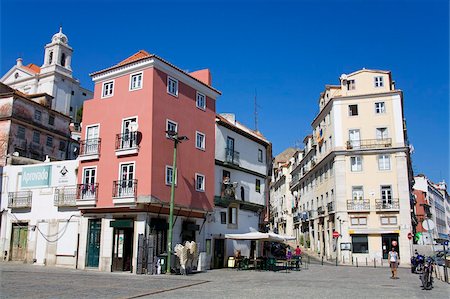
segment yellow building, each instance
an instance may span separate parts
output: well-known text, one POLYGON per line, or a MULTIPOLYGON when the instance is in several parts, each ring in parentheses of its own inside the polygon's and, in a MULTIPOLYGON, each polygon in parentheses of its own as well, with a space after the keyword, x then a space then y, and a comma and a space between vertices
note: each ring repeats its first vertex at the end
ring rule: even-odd
POLYGON ((361 262, 365 263, 366 257, 372 264, 374 258, 378 263, 387 258, 388 250, 394 245, 402 260, 410 262, 410 242, 407 235, 411 230, 410 201, 410 185, 412 176, 403 107, 403 92, 396 88, 389 71, 370 70, 364 69, 340 77, 340 85, 327 85, 319 98, 320 111, 312 122, 313 133, 305 139, 305 149, 298 154, 291 173, 292 177, 290 189, 294 197, 297 209, 294 214, 295 235, 303 235, 305 244, 328 259, 338 258, 341 263, 361 262), (333 238, 333 231, 339 232, 339 238, 333 238))

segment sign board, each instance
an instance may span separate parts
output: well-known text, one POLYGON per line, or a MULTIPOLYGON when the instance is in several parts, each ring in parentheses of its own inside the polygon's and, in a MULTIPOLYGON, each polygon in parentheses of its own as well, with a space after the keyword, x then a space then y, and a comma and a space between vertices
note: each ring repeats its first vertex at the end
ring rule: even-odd
POLYGON ((409 240, 411 240, 413 236, 412 237, 412 233, 408 233, 408 235, 407 236, 409 240))
POLYGON ((332 236, 333 234, 333 238, 338 238, 340 236, 339 232, 335 231, 334 230, 332 236))
POLYGON ((340 247, 341 251, 351 251, 351 243, 340 243, 340 247))
POLYGON ((51 165, 45 165, 41 166, 27 167, 22 169, 21 188, 45 187, 49 187, 51 180, 51 165))
POLYGON ((429 219, 425 219, 422 223, 423 228, 427 231, 433 230, 435 227, 435 225, 433 221, 429 219))
POLYGON ((397 241, 393 240, 392 242, 392 246, 395 246, 393 247, 397 246, 397 241))

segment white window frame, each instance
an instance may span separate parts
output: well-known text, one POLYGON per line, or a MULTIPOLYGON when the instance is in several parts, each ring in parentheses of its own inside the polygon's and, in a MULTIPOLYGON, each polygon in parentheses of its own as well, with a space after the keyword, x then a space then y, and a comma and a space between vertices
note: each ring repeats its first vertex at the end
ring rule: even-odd
POLYGON ((167 93, 176 97, 178 97, 179 89, 179 81, 173 77, 167 76, 167 93), (175 93, 170 90, 170 81, 173 81, 175 84, 176 89, 175 93))
POLYGON ((227 220, 227 224, 231 226, 237 226, 238 222, 238 207, 234 206, 229 206, 228 209, 227 213, 228 215, 227 220), (231 217, 231 222, 230 220, 231 217))
POLYGON ((114 94, 114 90, 115 80, 110 80, 102 83, 102 94, 101 98, 108 98, 113 96, 114 94), (112 84, 111 91, 109 94, 105 95, 105 90, 106 92, 105 86, 108 84, 112 84))
POLYGON ((142 72, 138 72, 131 74, 130 73, 129 91, 133 91, 138 90, 143 88, 143 72, 141 71, 142 72), (133 78, 140 76, 140 85, 135 87, 133 85, 133 78))
MULTIPOLYGON (((165 168, 165 184, 169 186, 171 186, 171 181, 168 181, 168 171, 170 168, 173 172, 173 166, 171 165, 166 165, 165 168)), ((176 172, 175 174, 175 186, 177 186, 177 178, 178 174, 176 172)), ((172 176, 169 177, 172 179, 172 176)))
MULTIPOLYGON (((175 132, 178 133, 178 123, 170 119, 166 119, 166 131, 170 130, 169 129, 169 123, 171 123, 175 124, 175 132)), ((166 132, 166 137, 169 139, 171 139, 170 134, 169 136, 166 132)))
POLYGON ((375 113, 378 114, 382 114, 386 113, 386 105, 384 101, 382 102, 375 102, 375 113))
POLYGON ((195 144, 196 148, 204 151, 205 150, 206 140, 206 135, 204 133, 197 131, 196 132, 196 139, 195 144), (198 136, 202 136, 203 137, 202 142, 199 147, 198 140, 198 136))
POLYGON ((196 173, 195 176, 195 185, 196 191, 201 192, 205 192, 205 175, 198 173, 196 173), (201 177, 202 179, 201 185, 199 189, 198 184, 198 178, 201 177))
POLYGON ((261 193, 261 179, 255 179, 255 192, 257 193, 261 193), (259 182, 259 190, 258 190, 257 186, 258 188, 257 184, 258 186, 257 182, 259 182))
POLYGON ((375 76, 374 79, 374 86, 375 88, 384 87, 384 80, 383 76, 375 76))
POLYGON ((391 170, 391 166, 390 155, 386 154, 383 154, 378 156, 378 168, 380 171, 384 171, 391 170))
POLYGON ((264 157, 262 149, 258 149, 258 162, 263 163, 264 159, 264 157))
POLYGON ((351 156, 350 158, 351 172, 362 172, 363 167, 362 166, 362 156, 351 156), (355 168, 352 166, 355 165, 355 168), (352 162, 354 161, 355 163, 352 162), (359 163, 358 162, 359 159, 359 163), (359 165, 359 168, 358 166, 359 165))
POLYGON ((206 110, 206 95, 197 91, 196 94, 196 107, 204 111, 206 110), (203 106, 200 106, 199 103, 199 96, 202 97, 203 97, 203 106))
POLYGON ((378 127, 380 128, 376 128, 376 139, 379 140, 383 140, 389 138, 389 131, 387 127, 378 127))

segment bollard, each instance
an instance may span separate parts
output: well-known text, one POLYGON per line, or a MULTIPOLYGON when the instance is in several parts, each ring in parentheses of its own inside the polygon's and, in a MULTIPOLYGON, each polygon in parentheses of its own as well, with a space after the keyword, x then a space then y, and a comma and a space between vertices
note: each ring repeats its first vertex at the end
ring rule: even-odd
POLYGON ((310 256, 308 256, 308 266, 310 263, 310 256))
POLYGON ((336 266, 338 266, 338 257, 336 255, 336 266))
POLYGON ((374 258, 374 268, 376 268, 376 258, 374 258))
POLYGON ((323 266, 324 256, 322 256, 321 263, 322 267, 323 266))
POLYGON ((352 257, 352 266, 354 264, 353 255, 352 257))
POLYGON ((383 267, 383 259, 381 257, 381 267, 383 267))
POLYGON ((358 267, 358 258, 356 256, 356 267, 358 267))
POLYGON ((367 257, 365 258, 366 262, 366 266, 368 266, 368 262, 367 257))

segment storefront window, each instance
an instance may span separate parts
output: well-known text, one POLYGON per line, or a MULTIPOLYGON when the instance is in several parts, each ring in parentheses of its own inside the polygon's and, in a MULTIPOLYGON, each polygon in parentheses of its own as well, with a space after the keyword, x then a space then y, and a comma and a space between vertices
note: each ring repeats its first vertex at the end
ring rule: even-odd
POLYGON ((368 253, 368 236, 366 235, 357 235, 353 236, 352 237, 352 243, 353 253, 368 253))

